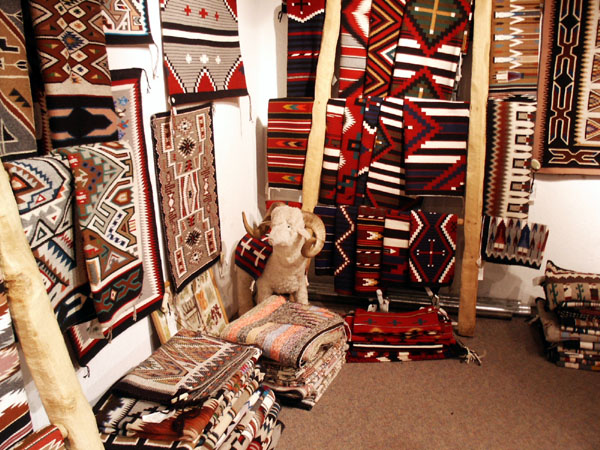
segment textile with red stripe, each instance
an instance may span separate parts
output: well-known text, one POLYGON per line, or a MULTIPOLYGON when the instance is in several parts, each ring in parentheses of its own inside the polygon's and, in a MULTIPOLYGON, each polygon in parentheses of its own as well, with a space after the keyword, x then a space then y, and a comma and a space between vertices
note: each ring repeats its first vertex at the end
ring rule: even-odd
POLYGON ((319 202, 325 204, 335 204, 338 167, 340 162, 340 152, 342 141, 342 132, 344 116, 344 111, 346 100, 344 99, 334 98, 336 99, 329 99, 326 110, 326 126, 324 150, 321 177, 319 197, 319 202))
POLYGON ((449 100, 452 96, 459 64, 461 51, 471 13, 471 0, 408 0, 406 6, 401 28, 399 43, 396 51, 392 85, 389 95, 398 97, 409 96, 449 100))
POLYGON ((367 48, 370 24, 369 23, 372 0, 342 0, 340 39, 339 78, 339 97, 348 97, 356 95, 361 95, 363 91, 364 79, 366 66, 367 48))
POLYGON ((287 97, 314 97, 314 91, 316 76, 316 69, 320 50, 325 13, 325 0, 312 0, 308 2, 304 0, 287 0, 288 29, 287 90, 287 97))
POLYGON ((365 203, 372 206, 399 208, 403 201, 405 178, 403 156, 403 138, 402 129, 403 99, 388 97, 383 100, 380 109, 377 132, 366 182, 365 203))
POLYGON ((264 270, 266 262, 273 250, 272 246, 268 242, 266 237, 259 239, 254 238, 248 233, 246 233, 239 242, 235 250, 235 264, 254 278, 257 279, 261 275, 264 270))
POLYGON ((282 99, 270 99, 268 109, 267 152, 268 184, 269 188, 284 188, 301 190, 308 139, 311 126, 313 100, 306 98, 280 98, 282 99))
POLYGON ((344 295, 352 295, 354 291, 355 253, 356 245, 356 221, 358 209, 357 207, 345 205, 339 205, 336 212, 334 251, 334 288, 337 293, 344 295))
POLYGON ((410 229, 410 213, 407 211, 389 210, 386 215, 384 220, 382 261, 381 274, 381 284, 387 288, 392 287, 407 283, 408 279, 408 248, 410 229))
POLYGON ((384 208, 377 208, 366 206, 359 206, 357 218, 356 253, 355 291, 359 293, 366 293, 374 292, 379 288, 380 280, 384 224, 386 211, 384 208))
POLYGON ((357 176, 361 145, 363 127, 362 125, 364 112, 367 101, 364 97, 352 97, 347 100, 344 111, 344 116, 342 140, 337 177, 336 194, 336 204, 350 205, 354 204, 356 191, 357 176))
POLYGON ((315 271, 316 275, 333 275, 333 263, 335 232, 336 206, 317 205, 313 212, 321 218, 325 226, 325 240, 323 248, 315 258, 315 271))
POLYGON ((368 95, 384 97, 388 94, 391 84, 394 65, 394 59, 399 39, 401 25, 406 4, 406 0, 373 0, 370 15, 370 25, 368 42, 364 89, 364 95, 368 95))
POLYGON ((426 286, 441 286, 451 284, 454 276, 457 227, 457 215, 449 214, 412 210, 411 215, 409 247, 409 270, 411 283, 426 286))
POLYGON ((367 178, 377 131, 377 127, 382 99, 378 97, 367 97, 363 119, 363 129, 361 135, 361 146, 359 156, 357 178, 355 199, 354 201, 355 205, 362 205, 365 194, 367 178))
POLYGON ((406 173, 406 193, 410 195, 442 195, 461 196, 464 192, 466 168, 467 145, 469 121, 469 107, 467 102, 409 98, 405 98, 404 105, 404 145, 406 173))

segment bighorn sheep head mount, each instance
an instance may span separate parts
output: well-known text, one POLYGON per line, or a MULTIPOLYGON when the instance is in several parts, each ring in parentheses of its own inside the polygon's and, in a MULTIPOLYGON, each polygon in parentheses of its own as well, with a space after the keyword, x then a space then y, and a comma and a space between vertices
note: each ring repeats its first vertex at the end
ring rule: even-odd
POLYGON ((250 227, 243 212, 243 221, 247 232, 255 238, 259 239, 266 235, 269 244, 273 247, 273 251, 266 263, 263 273, 256 281, 257 294, 256 299, 258 304, 271 295, 276 294, 290 294, 290 298, 299 303, 308 303, 307 284, 306 276, 307 260, 317 255, 323 247, 325 236, 325 228, 322 220, 315 214, 276 201, 271 206, 258 226, 250 227))

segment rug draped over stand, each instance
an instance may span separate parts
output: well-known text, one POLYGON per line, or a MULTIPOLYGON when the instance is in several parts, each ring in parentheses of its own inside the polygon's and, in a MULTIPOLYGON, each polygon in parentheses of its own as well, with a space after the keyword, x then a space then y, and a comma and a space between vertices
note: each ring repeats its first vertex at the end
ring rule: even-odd
POLYGON ((374 293, 380 286, 382 252, 384 225, 386 212, 385 208, 378 208, 366 206, 358 207, 356 239, 356 258, 355 281, 355 291, 358 293, 374 293))

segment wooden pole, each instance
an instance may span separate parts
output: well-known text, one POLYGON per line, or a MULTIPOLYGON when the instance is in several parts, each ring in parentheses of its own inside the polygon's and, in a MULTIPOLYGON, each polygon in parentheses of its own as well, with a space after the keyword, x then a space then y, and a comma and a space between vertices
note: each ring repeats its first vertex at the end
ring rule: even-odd
POLYGON ((480 251, 480 238, 482 219, 483 189, 486 143, 486 114, 489 83, 489 63, 491 32, 492 10, 490 0, 477 0, 475 4, 474 17, 474 30, 472 52, 472 70, 470 98, 470 117, 466 182, 464 226, 464 247, 461 270, 460 292, 458 322, 458 334, 465 336, 473 336, 475 330, 479 267, 478 262, 480 251))
POLYGON ((312 213, 318 201, 319 189, 325 140, 326 120, 326 111, 327 103, 331 95, 331 89, 334 72, 336 51, 340 28, 341 14, 341 0, 327 0, 326 4, 324 25, 319 57, 317 65, 314 102, 312 112, 312 124, 308 139, 305 167, 303 178, 302 201, 302 209, 312 213))
POLYGON ((84 395, 75 373, 74 369, 36 262, 22 227, 17 205, 9 181, 8 174, 0 162, 0 268, 5 276, 9 309, 25 358, 45 409, 51 423, 59 427, 66 436, 68 448, 83 450, 103 449, 95 419, 90 405, 84 395))

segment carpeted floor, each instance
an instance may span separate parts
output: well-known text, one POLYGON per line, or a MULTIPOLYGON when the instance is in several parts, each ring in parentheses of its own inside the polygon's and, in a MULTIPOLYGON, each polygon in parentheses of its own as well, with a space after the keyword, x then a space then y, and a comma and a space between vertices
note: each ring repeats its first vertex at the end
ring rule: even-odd
POLYGON ((277 448, 281 450, 323 449, 600 449, 600 373, 561 368, 545 360, 539 327, 527 324, 521 316, 510 320, 478 318, 475 338, 461 338, 463 343, 483 356, 481 366, 450 360, 397 363, 347 364, 314 408, 309 411, 284 406, 280 417, 286 426, 277 448))

